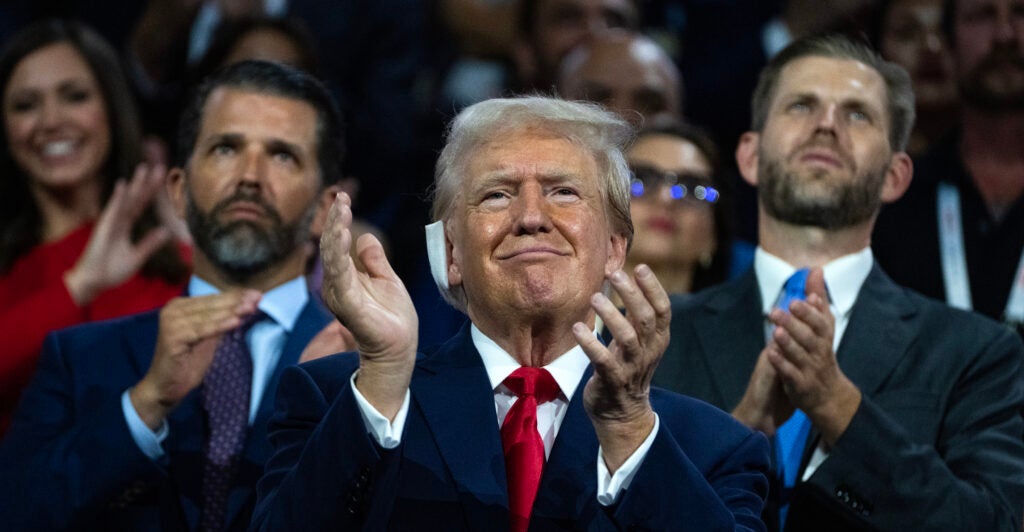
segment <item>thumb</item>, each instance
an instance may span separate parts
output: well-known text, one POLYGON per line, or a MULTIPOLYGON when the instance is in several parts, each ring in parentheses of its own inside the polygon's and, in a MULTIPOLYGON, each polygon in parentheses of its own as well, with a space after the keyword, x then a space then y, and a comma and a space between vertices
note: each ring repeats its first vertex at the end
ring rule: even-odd
POLYGON ((395 279, 397 276, 388 261, 384 252, 382 243, 372 233, 366 233, 361 235, 356 243, 356 255, 371 278, 382 278, 395 279))

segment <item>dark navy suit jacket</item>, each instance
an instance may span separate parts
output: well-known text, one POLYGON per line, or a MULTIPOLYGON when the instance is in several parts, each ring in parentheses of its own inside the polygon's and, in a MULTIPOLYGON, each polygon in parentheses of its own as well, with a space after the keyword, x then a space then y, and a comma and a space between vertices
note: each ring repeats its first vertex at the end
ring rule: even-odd
MULTIPOLYGON (((159 314, 155 311, 109 321, 88 324, 51 334, 47 339, 34 380, 24 395, 11 428, 0 449, 0 527, 9 530, 193 530, 198 524, 201 502, 202 451, 205 427, 197 388, 168 416, 169 434, 163 445, 166 454, 158 463, 144 455, 132 438, 121 408, 121 394, 139 381, 150 367, 157 337, 159 314)), ((288 337, 245 443, 244 454, 227 506, 229 529, 244 529, 248 524, 254 500, 254 488, 271 450, 266 438, 266 425, 272 411, 274 395, 283 367, 294 365, 310 339, 330 321, 330 315, 311 297, 288 337)))
MULTIPOLYGON (((864 395, 859 409, 829 455, 806 482, 798 484, 789 511, 786 530, 1020 530, 1024 488, 1024 352, 1019 337, 1005 327, 979 315, 954 309, 897 285, 876 264, 860 290, 836 356, 842 370, 864 395)), ((765 341, 761 299, 754 270, 739 279, 674 302, 670 344, 655 375, 655 384, 709 401, 731 411, 740 402, 765 341)), ((765 517, 777 526, 777 500, 770 496, 765 517)), ((805 464, 815 446, 807 445, 805 464)))
MULTIPOLYGON (((330 528, 345 530, 506 530, 509 524, 505 467, 492 390, 482 362, 466 325, 454 338, 418 358, 410 387, 411 403, 400 446, 392 450, 381 449, 368 434, 350 387, 350 376, 359 363, 354 353, 340 354, 287 370, 278 391, 278 408, 268 433, 275 452, 259 485, 253 527, 265 530, 315 530, 330 528)), ((614 507, 604 508, 596 500, 598 443, 592 424, 583 409, 581 384, 571 401, 545 467, 531 523, 533 530, 560 529, 761 530, 760 514, 767 488, 768 448, 767 439, 744 428, 726 414, 702 402, 659 389, 652 390, 651 399, 662 425, 632 484, 614 507)))

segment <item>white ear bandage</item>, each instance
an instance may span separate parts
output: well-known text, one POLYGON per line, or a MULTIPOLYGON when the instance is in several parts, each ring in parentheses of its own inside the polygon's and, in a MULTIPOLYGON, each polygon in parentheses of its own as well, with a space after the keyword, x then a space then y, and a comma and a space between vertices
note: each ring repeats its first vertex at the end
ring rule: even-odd
POLYGON ((447 267, 447 254, 443 220, 425 225, 427 254, 431 273, 434 280, 440 290, 445 293, 449 291, 447 267))

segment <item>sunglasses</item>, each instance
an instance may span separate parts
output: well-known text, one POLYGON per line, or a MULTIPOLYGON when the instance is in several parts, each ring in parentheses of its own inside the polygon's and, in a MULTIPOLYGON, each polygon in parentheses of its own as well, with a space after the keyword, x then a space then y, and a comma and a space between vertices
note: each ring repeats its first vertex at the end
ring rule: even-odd
POLYGON ((711 181, 709 177, 662 171, 648 166, 638 165, 630 165, 632 177, 629 193, 635 198, 647 197, 653 199, 661 187, 666 187, 668 191, 668 197, 674 200, 701 205, 710 205, 716 203, 720 197, 719 190, 711 185, 711 181))

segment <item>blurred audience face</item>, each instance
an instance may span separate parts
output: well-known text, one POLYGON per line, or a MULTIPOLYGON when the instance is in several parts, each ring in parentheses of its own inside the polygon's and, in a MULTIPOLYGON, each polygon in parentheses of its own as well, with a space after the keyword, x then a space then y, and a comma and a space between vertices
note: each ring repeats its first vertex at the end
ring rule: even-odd
POLYGON ((100 173, 111 147, 110 129, 105 104, 98 82, 85 59, 74 47, 67 43, 56 43, 41 48, 24 57, 16 66, 3 92, 3 116, 11 156, 30 178, 33 187, 66 188, 91 183, 98 186, 100 173))
POLYGON ((871 220, 880 207, 882 190, 892 154, 888 136, 890 119, 886 108, 887 98, 885 81, 878 72, 859 61, 810 56, 789 62, 781 71, 763 130, 759 136, 756 182, 760 204, 772 218, 787 223, 833 229, 851 227, 871 220))
POLYGON ((202 122, 184 179, 176 169, 171 176, 179 206, 184 206, 184 213, 197 245, 211 262, 240 282, 278 262, 305 252, 303 245, 308 239, 310 223, 316 211, 321 182, 317 156, 317 111, 305 101, 220 86, 211 93, 204 107, 202 122))
POLYGON ((993 110, 1006 109, 1024 109, 1024 0, 961 0, 957 3, 954 23, 956 64, 962 99, 967 103, 980 108, 993 110))
MULTIPOLYGON (((639 18, 637 8, 631 0, 536 0, 536 9, 532 26, 533 34, 528 36, 534 57, 538 80, 543 84, 550 84, 554 82, 559 64, 572 48, 599 32, 613 28, 631 29, 637 26, 639 18)), ((547 90, 550 86, 538 87, 547 90)))
POLYGON ((695 266, 701 260, 708 261, 717 248, 712 199, 717 199, 708 189, 712 184, 712 167, 704 154, 693 143, 672 135, 654 133, 641 136, 627 152, 627 158, 635 176, 631 189, 633 196, 630 209, 635 228, 635 234, 629 257, 630 263, 646 263, 655 267, 682 264, 695 266), (705 187, 701 193, 697 187, 705 187))
POLYGON ((565 58, 560 71, 558 87, 561 96, 575 100, 586 100, 600 103, 636 126, 661 116, 679 119, 681 114, 681 76, 672 61, 656 43, 641 35, 616 31, 603 33, 582 44, 565 58))
POLYGON ((304 55, 293 40, 287 35, 274 29, 258 27, 240 37, 224 61, 224 65, 232 64, 247 60, 263 60, 276 62, 304 68, 304 55))
POLYGON ((912 80, 918 108, 942 108, 955 104, 957 96, 953 70, 953 60, 941 28, 942 0, 894 0, 884 15, 880 43, 880 51, 888 59, 895 62, 907 70, 912 80))

